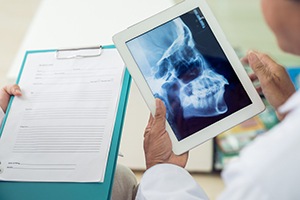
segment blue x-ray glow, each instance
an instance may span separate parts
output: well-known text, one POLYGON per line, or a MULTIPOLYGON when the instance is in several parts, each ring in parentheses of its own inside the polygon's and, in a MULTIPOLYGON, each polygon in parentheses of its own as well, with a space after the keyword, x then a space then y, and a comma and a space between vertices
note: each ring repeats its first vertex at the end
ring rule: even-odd
POLYGON ((223 96, 225 90, 224 85, 229 83, 223 76, 213 71, 202 55, 195 47, 195 43, 190 30, 179 17, 177 18, 130 42, 128 45, 131 50, 153 93, 157 97, 161 98, 165 103, 170 114, 177 114, 172 112, 172 102, 178 97, 180 105, 183 109, 183 117, 186 118, 206 116, 215 116, 227 112, 227 106, 223 96))
POLYGON ((167 108, 167 120, 178 140, 180 141, 201 130, 244 108, 252 103, 249 97, 224 51, 209 24, 199 8, 192 10, 126 42, 126 44, 133 58, 145 79, 154 96, 163 100, 167 108))

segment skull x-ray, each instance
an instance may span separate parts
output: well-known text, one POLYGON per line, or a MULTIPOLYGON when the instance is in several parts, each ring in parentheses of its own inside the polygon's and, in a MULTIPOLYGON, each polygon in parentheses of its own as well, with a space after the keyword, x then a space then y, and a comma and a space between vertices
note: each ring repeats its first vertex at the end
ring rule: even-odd
POLYGON ((226 57, 217 42, 205 19, 199 9, 196 9, 162 25, 128 42, 127 45, 141 71, 149 86, 154 96, 163 100, 167 109, 167 119, 171 126, 178 140, 180 140, 226 116, 251 103, 249 99, 226 57), (231 92, 242 95, 238 105, 232 106, 232 102, 228 98, 231 92))

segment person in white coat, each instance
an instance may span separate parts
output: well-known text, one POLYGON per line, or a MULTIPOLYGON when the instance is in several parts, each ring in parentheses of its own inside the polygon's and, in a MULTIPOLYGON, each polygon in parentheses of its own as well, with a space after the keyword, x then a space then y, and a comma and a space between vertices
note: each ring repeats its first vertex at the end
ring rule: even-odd
MULTIPOLYGON (((261 136, 257 137, 253 142, 241 151, 239 158, 229 164, 222 173, 222 177, 225 183, 225 189, 219 197, 218 200, 281 200, 285 199, 290 200, 300 199, 300 191, 298 187, 300 183, 300 91, 296 92, 294 87, 284 67, 281 66, 275 62, 267 55, 253 51, 249 51, 246 58, 242 60, 250 65, 254 72, 250 77, 253 81, 258 79, 261 85, 257 87, 258 91, 263 94, 276 111, 278 118, 281 122, 271 130, 261 136)), ((178 156, 173 153, 169 136, 165 129, 165 120, 166 111, 163 102, 158 99, 156 101, 156 112, 155 116, 150 115, 150 118, 144 134, 144 149, 147 169, 140 182, 137 194, 135 199, 142 200, 147 199, 151 200, 158 199, 179 199, 183 200, 202 199, 208 199, 207 195, 184 168, 188 158, 188 153, 178 156)), ((275 34, 279 45, 284 51, 300 56, 300 0, 261 0, 262 10, 267 23, 275 34)))
MULTIPOLYGON (((269 200, 286 199, 291 200, 300 199, 300 191, 298 187, 300 183, 300 148, 300 92, 296 92, 289 77, 284 68, 276 63, 268 56, 258 52, 250 51, 244 61, 249 63, 255 73, 250 76, 253 81, 257 79, 261 82, 257 90, 263 93, 269 102, 275 109, 279 118, 282 122, 267 133, 259 137, 242 151, 239 158, 233 162, 223 171, 222 176, 226 186, 224 191, 218 199, 234 200, 238 199, 249 200, 265 199, 269 200)), ((165 128, 165 105, 158 99, 155 117, 150 116, 149 123, 145 130, 144 147, 147 169, 141 180, 136 197, 137 200, 172 199, 188 200, 199 199, 208 199, 207 195, 184 168, 188 158, 188 154, 177 156, 172 152, 171 143, 165 128)), ((275 34, 279 45, 284 51, 295 54, 300 56, 300 0, 261 0, 263 12, 267 22, 275 34)), ((112 195, 112 199, 130 199, 135 196, 136 186, 136 179, 130 170, 121 170, 117 168, 112 195)), ((4 87, 0 92, 0 122, 6 109, 10 95, 21 96, 20 88, 15 85, 4 87)))

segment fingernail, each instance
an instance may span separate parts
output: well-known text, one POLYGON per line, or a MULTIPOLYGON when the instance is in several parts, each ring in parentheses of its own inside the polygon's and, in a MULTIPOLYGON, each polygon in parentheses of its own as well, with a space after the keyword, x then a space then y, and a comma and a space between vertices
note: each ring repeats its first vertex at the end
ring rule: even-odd
POLYGON ((16 93, 21 94, 21 90, 20 89, 16 89, 15 92, 16 93))
POLYGON ((156 99, 156 108, 162 107, 161 106, 159 99, 156 99))
POLYGON ((258 58, 255 52, 251 51, 248 53, 248 58, 251 63, 257 62, 258 60, 258 58))

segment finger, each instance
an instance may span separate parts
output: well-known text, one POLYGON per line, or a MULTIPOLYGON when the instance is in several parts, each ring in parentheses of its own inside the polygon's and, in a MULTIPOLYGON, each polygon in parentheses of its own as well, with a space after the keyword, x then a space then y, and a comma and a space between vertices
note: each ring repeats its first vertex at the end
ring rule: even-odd
POLYGON ((256 52, 257 57, 260 59, 263 64, 269 67, 275 66, 279 66, 278 65, 269 55, 257 52, 254 51, 255 54, 256 52))
POLYGON ((267 68, 269 66, 267 66, 261 61, 262 55, 258 56, 258 53, 253 51, 250 51, 248 54, 248 56, 249 64, 257 77, 260 81, 266 80, 265 79, 265 78, 270 76, 270 75, 267 68))
POLYGON ((148 123, 145 129, 144 136, 145 138, 147 134, 150 133, 152 125, 153 125, 154 118, 153 117, 151 112, 148 120, 148 123))
POLYGON ((153 113, 150 113, 148 121, 148 125, 146 126, 151 126, 153 124, 154 118, 152 114, 153 113))
POLYGON ((160 99, 156 99, 156 110, 154 118, 153 127, 152 127, 157 133, 165 130, 165 126, 166 118, 165 119, 166 113, 166 109, 164 104, 160 99))
POLYGON ((258 79, 256 75, 254 74, 250 74, 249 77, 252 82, 255 81, 259 80, 258 79))
POLYGON ((22 95, 20 87, 16 84, 12 85, 8 85, 4 87, 4 91, 9 95, 20 96, 22 95))
POLYGON ((250 74, 249 77, 252 82, 253 85, 258 93, 261 94, 262 92, 261 85, 256 75, 254 74, 250 74))
POLYGON ((246 56, 240 59, 240 60, 243 66, 244 65, 249 65, 248 57, 246 56))
POLYGON ((261 87, 257 87, 256 89, 257 93, 260 93, 258 94, 263 95, 263 92, 261 87))
POLYGON ((21 96, 22 94, 21 90, 19 86, 20 85, 14 84, 12 87, 12 94, 15 96, 21 96))

